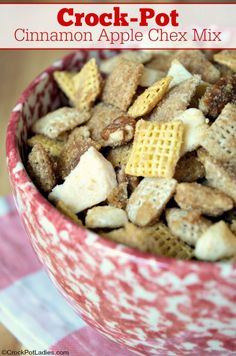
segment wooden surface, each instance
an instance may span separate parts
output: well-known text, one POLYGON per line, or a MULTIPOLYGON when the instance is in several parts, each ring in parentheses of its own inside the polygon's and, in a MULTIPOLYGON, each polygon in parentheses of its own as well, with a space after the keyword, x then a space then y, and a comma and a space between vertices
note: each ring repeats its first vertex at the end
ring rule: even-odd
MULTIPOLYGON (((54 51, 37 51, 33 50, 27 51, 0 51, 0 66, 1 70, 0 93, 0 171, 0 196, 10 193, 10 188, 8 180, 8 176, 6 167, 5 152, 5 137, 7 124, 11 110, 14 106, 17 99, 23 90, 32 79, 55 60, 60 58, 70 51, 54 51)), ((22 345, 0 324, 0 354, 3 349, 20 350, 22 345)))

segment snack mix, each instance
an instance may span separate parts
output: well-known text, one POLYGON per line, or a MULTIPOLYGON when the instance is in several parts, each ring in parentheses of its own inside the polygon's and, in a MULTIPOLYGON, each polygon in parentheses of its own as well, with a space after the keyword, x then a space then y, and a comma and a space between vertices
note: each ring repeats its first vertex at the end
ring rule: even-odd
POLYGON ((236 66, 236 52, 232 51, 157 51, 122 51, 121 53, 98 64, 93 57, 77 72, 55 71, 54 77, 55 82, 68 100, 67 106, 59 108, 36 121, 32 127, 33 136, 28 139, 29 153, 27 166, 29 174, 39 189, 59 211, 76 224, 93 230, 106 238, 152 254, 182 259, 195 259, 207 261, 236 261, 236 66))

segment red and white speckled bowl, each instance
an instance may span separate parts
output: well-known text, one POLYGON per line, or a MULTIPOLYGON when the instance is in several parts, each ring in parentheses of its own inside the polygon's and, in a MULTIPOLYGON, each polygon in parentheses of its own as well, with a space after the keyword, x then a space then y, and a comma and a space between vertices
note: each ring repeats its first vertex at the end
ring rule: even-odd
POLYGON ((26 142, 28 130, 36 119, 62 105, 63 98, 51 77, 54 70, 68 70, 79 69, 92 55, 99 59, 111 56, 111 51, 78 51, 57 62, 35 79, 23 93, 12 112, 7 134, 7 155, 9 172, 13 191, 19 212, 34 248, 42 262, 46 267, 50 276, 70 303, 82 316, 87 322, 109 338, 119 343, 127 345, 129 349, 147 355, 198 355, 232 355, 236 349, 236 265, 213 263, 203 263, 191 261, 181 261, 148 255, 108 241, 87 230, 75 225, 56 210, 38 191, 28 176, 24 167, 26 142))

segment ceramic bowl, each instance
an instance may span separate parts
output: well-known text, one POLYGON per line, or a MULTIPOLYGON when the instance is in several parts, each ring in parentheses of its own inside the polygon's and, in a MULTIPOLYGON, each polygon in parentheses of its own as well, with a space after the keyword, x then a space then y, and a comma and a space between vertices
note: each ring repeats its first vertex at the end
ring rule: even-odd
POLYGON ((147 355, 169 355, 178 354, 223 355, 232 354, 236 349, 236 266, 225 263, 206 263, 194 261, 183 261, 153 256, 116 244, 74 224, 55 209, 40 193, 34 185, 25 170, 26 148, 26 141, 31 125, 41 116, 63 105, 65 99, 58 89, 52 77, 53 70, 78 70, 90 57, 95 56, 98 61, 112 55, 112 51, 78 51, 55 63, 35 79, 23 93, 12 111, 7 133, 7 159, 11 183, 18 210, 35 251, 58 288, 86 322, 115 342, 125 345, 131 350, 147 355))

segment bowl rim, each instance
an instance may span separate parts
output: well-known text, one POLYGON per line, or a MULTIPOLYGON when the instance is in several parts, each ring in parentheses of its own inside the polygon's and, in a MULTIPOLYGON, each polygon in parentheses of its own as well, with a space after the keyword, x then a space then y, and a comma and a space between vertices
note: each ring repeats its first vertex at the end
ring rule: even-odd
MULTIPOLYGON (((21 174, 24 180, 33 185, 34 193, 34 199, 36 199, 42 208, 53 213, 57 220, 59 219, 70 225, 79 231, 88 232, 96 237, 96 241, 101 247, 108 248, 113 250, 119 246, 119 252, 127 255, 132 259, 137 259, 142 261, 142 263, 152 261, 161 266, 166 267, 170 266, 175 268, 187 266, 200 267, 198 266, 206 267, 208 271, 212 268, 212 274, 216 268, 225 263, 231 265, 233 268, 236 267, 236 263, 231 263, 219 261, 215 262, 195 260, 183 260, 162 256, 154 255, 148 252, 143 252, 135 249, 115 242, 104 238, 104 237, 84 227, 80 227, 56 209, 39 191, 29 176, 21 157, 18 145, 16 132, 21 115, 21 109, 28 97, 34 90, 39 82, 43 79, 46 74, 50 75, 59 68, 54 64, 58 62, 57 60, 45 69, 30 82, 20 95, 10 115, 6 133, 6 148, 7 166, 11 184, 14 185, 13 170, 9 163, 9 159, 11 154, 11 162, 14 161, 14 167, 20 162, 22 166, 21 174), (15 109, 19 107, 19 111, 15 109)), ((75 57, 80 52, 85 52, 82 50, 76 50, 66 55, 59 60, 63 63, 75 57)), ((106 49, 102 50, 91 50, 93 51, 102 52, 106 49)))

